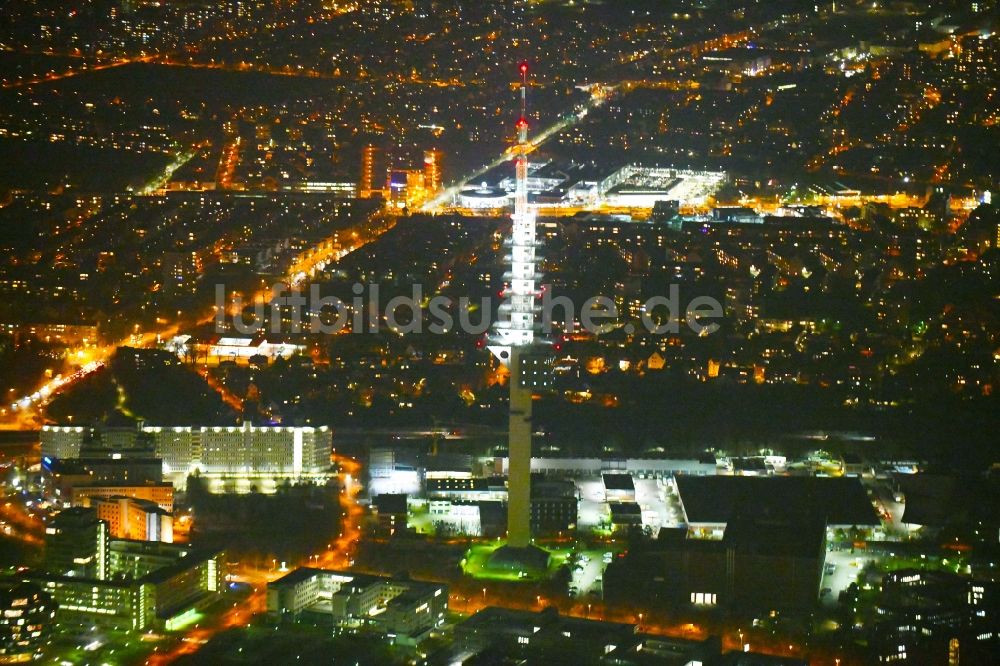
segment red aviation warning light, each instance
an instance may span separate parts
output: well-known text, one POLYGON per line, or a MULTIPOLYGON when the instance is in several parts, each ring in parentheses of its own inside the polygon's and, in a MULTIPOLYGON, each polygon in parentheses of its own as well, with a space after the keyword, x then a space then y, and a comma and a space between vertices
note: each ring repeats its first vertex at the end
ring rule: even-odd
POLYGON ((528 73, 528 63, 526 62, 521 62, 519 66, 519 70, 522 75, 522 76, 528 73))

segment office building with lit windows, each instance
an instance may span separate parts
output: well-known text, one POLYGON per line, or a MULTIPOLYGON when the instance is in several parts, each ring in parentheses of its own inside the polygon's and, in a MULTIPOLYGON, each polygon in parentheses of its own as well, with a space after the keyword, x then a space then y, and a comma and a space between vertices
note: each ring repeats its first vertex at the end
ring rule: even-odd
POLYGON ((114 497, 125 497, 152 502, 168 513, 174 510, 174 486, 169 483, 154 483, 150 484, 130 485, 119 484, 105 485, 84 485, 71 487, 71 502, 73 506, 91 507, 99 500, 114 497))
POLYGON ((41 455, 53 458, 75 458, 79 457, 81 447, 88 428, 81 426, 59 425, 51 425, 47 424, 42 426, 40 433, 40 439, 41 455))
POLYGON ((91 427, 67 425, 54 425, 46 424, 41 427, 40 435, 41 455, 56 459, 95 458, 110 458, 119 459, 127 457, 136 458, 152 457, 153 446, 149 436, 136 427, 91 427))
POLYGON ((129 486, 155 484, 163 482, 163 467, 160 459, 152 457, 135 458, 126 456, 116 457, 82 458, 71 459, 42 456, 41 470, 46 492, 51 498, 70 502, 75 488, 82 486, 99 486, 120 485, 129 486))
POLYGON ((321 478, 331 467, 332 433, 328 427, 254 426, 246 422, 243 426, 213 427, 143 427, 144 431, 152 436, 157 456, 162 459, 164 475, 177 482, 196 470, 205 478, 222 477, 246 481, 247 491, 253 482, 261 492, 269 491, 268 481, 278 481, 288 478, 321 478))
POLYGON ((56 574, 105 580, 108 574, 108 545, 109 539, 107 523, 99 519, 94 508, 73 507, 64 510, 55 515, 46 528, 44 566, 46 570, 56 574))
POLYGON ((35 584, 51 596, 57 605, 56 620, 60 626, 98 626, 122 630, 169 629, 179 624, 194 611, 214 603, 224 589, 225 551, 204 551, 164 543, 117 540, 111 542, 108 551, 108 576, 103 579, 43 571, 28 571, 20 574, 22 580, 35 584))
POLYGON ((38 658, 54 623, 55 613, 55 606, 50 596, 35 585, 22 582, 0 583, 0 663, 16 663, 27 662, 38 658))
POLYGON ((98 499, 95 504, 98 517, 107 523, 110 536, 114 538, 144 541, 161 541, 169 543, 173 541, 173 515, 151 501, 121 496, 98 499))
MULTIPOLYGON (((284 479, 326 481, 331 467, 332 433, 329 427, 256 426, 246 423, 240 426, 178 427, 146 426, 129 429, 95 429, 66 426, 47 426, 43 433, 43 472, 48 476, 53 496, 69 499, 77 486, 110 485, 155 485, 166 479, 174 485, 183 484, 189 474, 196 472, 208 481, 211 491, 249 492, 252 488, 259 492, 273 492, 284 479)), ((161 503, 160 499, 140 493, 133 496, 161 503)))
POLYGON ((556 608, 551 606, 540 611, 520 610, 490 606, 479 611, 457 624, 454 629, 454 646, 449 656, 453 658, 461 656, 462 660, 476 661, 498 653, 515 655, 528 661, 536 654, 572 654, 576 661, 587 663, 628 664, 714 664, 721 653, 717 639, 689 640, 639 633, 639 625, 560 615, 556 608))
POLYGON ((420 642, 429 632, 443 623, 448 606, 448 589, 445 585, 323 569, 299 568, 280 579, 268 584, 267 597, 268 614, 274 619, 281 622, 305 621, 311 618, 323 622, 332 621, 338 628, 351 629, 366 627, 379 631, 400 644, 412 645, 420 642))

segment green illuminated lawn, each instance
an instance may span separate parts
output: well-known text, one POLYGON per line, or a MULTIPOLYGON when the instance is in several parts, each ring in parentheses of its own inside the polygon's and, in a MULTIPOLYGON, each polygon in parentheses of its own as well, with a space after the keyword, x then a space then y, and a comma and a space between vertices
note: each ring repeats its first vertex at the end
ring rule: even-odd
POLYGON ((885 572, 891 572, 905 569, 928 570, 932 571, 939 570, 948 571, 952 573, 960 573, 966 568, 966 559, 961 555, 946 557, 935 556, 930 558, 911 555, 887 556, 876 563, 877 568, 885 572))
POLYGON ((567 548, 545 548, 550 555, 549 567, 544 574, 529 571, 523 576, 518 572, 487 568, 489 559, 493 552, 504 545, 504 541, 473 545, 467 552, 462 562, 462 569, 465 574, 477 579, 501 581, 526 582, 535 582, 552 577, 561 566, 566 563, 572 554, 572 550, 567 548))
POLYGON ((182 613, 171 618, 166 621, 166 631, 178 631, 192 626, 203 619, 204 615, 192 608, 182 613))
POLYGON ((100 634, 98 638, 101 642, 100 646, 92 650, 86 650, 80 647, 80 641, 59 637, 55 638, 45 652, 46 660, 75 665, 95 664, 99 663, 110 664, 142 664, 153 652, 158 643, 141 641, 138 634, 121 631, 107 631, 100 634))

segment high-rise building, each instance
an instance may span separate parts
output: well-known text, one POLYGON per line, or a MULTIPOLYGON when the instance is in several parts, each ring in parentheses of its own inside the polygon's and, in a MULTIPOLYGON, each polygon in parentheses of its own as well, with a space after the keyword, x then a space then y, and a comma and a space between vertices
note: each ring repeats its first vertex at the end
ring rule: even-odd
POLYGON ((105 580, 108 574, 108 526, 106 522, 99 519, 94 508, 73 507, 64 510, 55 515, 46 528, 44 563, 45 569, 54 574, 84 577, 105 580))
POLYGON ((246 422, 243 426, 187 427, 145 427, 144 431, 151 435, 158 455, 162 458, 165 474, 185 474, 198 468, 202 474, 257 475, 279 475, 296 477, 302 474, 323 472, 329 468, 332 445, 332 435, 328 427, 254 426, 246 422))
POLYGON ((431 196, 437 193, 442 188, 442 152, 438 149, 431 149, 424 152, 424 186, 426 195, 431 196))
POLYGON ((89 507, 101 499, 105 499, 116 496, 133 498, 153 502, 166 512, 172 512, 174 505, 174 486, 169 483, 156 483, 154 484, 144 484, 128 485, 122 484, 73 486, 71 493, 71 501, 73 506, 89 507))
POLYGON ((360 198, 369 198, 381 194, 384 188, 385 172, 383 164, 383 152, 378 148, 372 145, 368 145, 363 149, 358 192, 360 198))
POLYGON ((164 510, 155 503, 150 501, 121 496, 115 496, 97 500, 96 509, 98 517, 107 523, 110 536, 115 538, 145 541, 161 541, 169 543, 173 542, 173 519, 172 514, 164 510))
MULTIPOLYGON (((88 435, 88 429, 53 425, 43 432, 43 471, 47 476, 53 494, 64 499, 72 497, 75 488, 85 486, 122 486, 134 489, 115 493, 161 503, 162 497, 153 491, 165 477, 175 484, 181 483, 195 470, 211 479, 225 478, 239 482, 237 491, 248 491, 253 484, 262 492, 274 492, 277 483, 287 478, 323 477, 330 468, 332 433, 328 427, 255 426, 246 423, 241 426, 189 427, 142 426, 131 430, 131 445, 115 444, 112 448, 91 445, 93 441, 107 439, 107 434, 88 435)), ((107 492, 80 490, 81 495, 108 496, 107 492)))
POLYGON ((53 458, 75 458, 79 456, 83 441, 89 429, 82 426, 62 426, 46 424, 42 426, 40 434, 41 455, 53 458))
POLYGON ((40 433, 41 451, 42 455, 57 459, 80 458, 144 458, 153 457, 153 443, 148 434, 138 427, 97 427, 44 425, 40 433))

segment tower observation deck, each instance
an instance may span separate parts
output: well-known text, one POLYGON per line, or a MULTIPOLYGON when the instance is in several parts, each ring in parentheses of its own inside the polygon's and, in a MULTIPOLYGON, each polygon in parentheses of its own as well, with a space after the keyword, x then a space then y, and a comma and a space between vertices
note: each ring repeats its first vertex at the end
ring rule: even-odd
POLYGON ((504 276, 507 283, 504 291, 505 301, 500 308, 500 319, 495 328, 491 348, 501 361, 507 363, 512 348, 531 346, 535 341, 536 313, 538 309, 538 282, 540 275, 537 270, 538 261, 535 213, 529 209, 527 188, 528 166, 527 76, 528 68, 526 63, 522 63, 519 68, 521 75, 521 114, 516 126, 518 144, 515 164, 516 182, 511 236, 509 240, 510 254, 507 258, 509 262, 509 270, 504 276))

